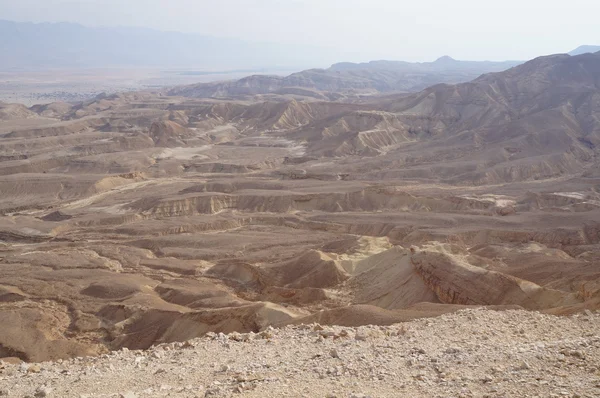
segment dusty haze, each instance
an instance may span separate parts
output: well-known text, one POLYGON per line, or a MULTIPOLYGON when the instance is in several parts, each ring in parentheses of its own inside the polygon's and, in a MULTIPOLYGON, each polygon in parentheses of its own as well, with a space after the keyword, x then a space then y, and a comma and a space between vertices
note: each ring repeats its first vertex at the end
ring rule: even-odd
MULTIPOLYGON (((49 22, 69 21, 94 26, 135 26, 257 41, 277 42, 292 45, 310 45, 330 48, 341 54, 337 61, 368 61, 374 59, 400 59, 410 61, 430 61, 447 53, 458 59, 483 60, 531 59, 537 55, 566 52, 582 44, 592 44, 600 38, 600 27, 597 23, 597 17, 600 13, 600 4, 592 0, 572 0, 566 8, 562 2, 537 0, 524 1, 508 0, 493 6, 473 0, 414 2, 399 2, 391 0, 292 0, 288 1, 266 0, 225 0, 217 2, 202 0, 173 0, 168 2, 159 0, 130 0, 125 2, 117 0, 87 0, 79 1, 57 0, 25 0, 18 2, 0 1, 0 15, 5 19, 20 21, 49 22)), ((313 59, 315 66, 326 66, 313 59)))

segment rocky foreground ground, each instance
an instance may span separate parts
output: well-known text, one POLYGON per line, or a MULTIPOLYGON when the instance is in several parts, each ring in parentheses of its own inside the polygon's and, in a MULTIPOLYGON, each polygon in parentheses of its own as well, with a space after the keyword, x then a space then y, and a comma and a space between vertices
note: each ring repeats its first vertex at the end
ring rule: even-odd
POLYGON ((124 350, 99 357, 77 358, 53 363, 15 364, 2 363, 0 373, 0 396, 17 397, 139 397, 341 397, 600 397, 600 313, 589 312, 571 317, 557 317, 531 312, 513 310, 501 312, 478 309, 466 310, 432 319, 423 319, 392 326, 326 327, 314 324, 266 330, 256 334, 214 334, 184 343, 163 344, 146 351, 124 350))

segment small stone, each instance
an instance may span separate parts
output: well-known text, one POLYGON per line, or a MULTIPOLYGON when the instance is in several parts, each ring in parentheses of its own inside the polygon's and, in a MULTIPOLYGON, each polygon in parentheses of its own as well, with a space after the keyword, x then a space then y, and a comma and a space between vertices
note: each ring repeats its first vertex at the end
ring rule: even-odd
POLYGON ((592 317, 595 315, 588 309, 585 309, 584 311, 587 316, 592 317))
POLYGON ((487 375, 485 376, 480 380, 484 383, 490 383, 494 380, 493 379, 491 376, 487 375))
POLYGON ((214 388, 207 389, 205 392, 204 396, 207 397, 216 396, 220 394, 220 390, 222 390, 218 387, 212 387, 214 388))
POLYGON ((319 335, 325 338, 334 337, 336 336, 335 332, 331 331, 321 331, 319 335))
POLYGON ((243 341, 243 337, 240 333, 234 332, 229 335, 229 339, 234 341, 239 342, 243 341))
POLYGON ((186 349, 189 348, 194 348, 195 346, 192 342, 188 341, 185 341, 182 346, 182 348, 186 349))
POLYGON ((36 398, 40 398, 49 397, 53 389, 49 387, 44 386, 40 386, 36 391, 34 395, 36 398))
POLYGON ((122 393, 118 396, 121 398, 138 398, 136 394, 132 392, 124 392, 126 393, 122 393))
POLYGON ((531 369, 531 366, 525 361, 521 361, 521 363, 516 368, 516 370, 527 370, 531 369))
POLYGON ((40 365, 34 364, 32 365, 31 365, 27 368, 27 372, 30 373, 40 373, 41 371, 40 365))
POLYGON ((339 355, 336 349, 335 348, 330 350, 330 355, 331 357, 339 359, 339 355))
POLYGON ((358 331, 355 335, 355 340, 362 341, 366 341, 367 339, 367 335, 363 333, 358 333, 358 331))
POLYGON ((585 356, 583 352, 582 351, 574 350, 570 352, 570 355, 575 357, 578 358, 583 359, 585 356))

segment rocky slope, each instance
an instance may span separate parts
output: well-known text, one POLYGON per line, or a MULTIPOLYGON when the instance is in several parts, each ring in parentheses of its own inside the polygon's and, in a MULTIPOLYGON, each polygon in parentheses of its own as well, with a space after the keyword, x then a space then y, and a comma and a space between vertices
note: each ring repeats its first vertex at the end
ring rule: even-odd
POLYGON ((78 358, 53 363, 27 364, 0 363, 0 392, 7 397, 85 397, 89 398, 180 397, 364 397, 481 397, 594 397, 600 395, 600 315, 591 313, 562 318, 521 311, 502 312, 466 309, 449 315, 388 326, 342 327, 323 327, 317 324, 268 329, 261 333, 210 334, 206 337, 182 343, 163 344, 146 351, 124 350, 95 358, 78 358))

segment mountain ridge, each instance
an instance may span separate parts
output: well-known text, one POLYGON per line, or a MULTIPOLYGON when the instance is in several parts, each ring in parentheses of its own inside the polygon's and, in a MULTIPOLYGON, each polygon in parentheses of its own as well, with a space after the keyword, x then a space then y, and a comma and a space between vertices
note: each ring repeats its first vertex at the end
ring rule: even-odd
POLYGON ((567 53, 570 55, 580 55, 586 53, 592 53, 599 52, 600 50, 600 45, 583 45, 567 53))
POLYGON ((503 70, 521 63, 517 61, 494 62, 486 61, 461 61, 445 56, 433 62, 414 63, 403 61, 391 61, 383 60, 360 63, 343 62, 334 64, 326 69, 309 69, 283 77, 276 76, 253 75, 237 80, 177 87, 167 92, 171 95, 180 95, 199 98, 222 97, 234 97, 238 95, 293 94, 299 89, 315 90, 315 93, 304 93, 309 97, 321 99, 327 98, 331 99, 342 94, 354 95, 397 92, 411 92, 418 91, 437 83, 458 83, 471 80, 485 73, 503 70))

